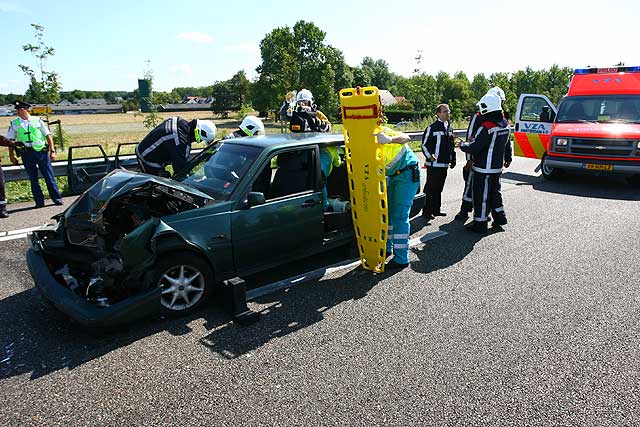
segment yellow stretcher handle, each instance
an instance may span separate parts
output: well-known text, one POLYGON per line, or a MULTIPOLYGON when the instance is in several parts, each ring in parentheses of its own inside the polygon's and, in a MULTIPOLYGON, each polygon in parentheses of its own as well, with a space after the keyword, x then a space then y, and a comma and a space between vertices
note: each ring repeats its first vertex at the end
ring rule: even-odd
POLYGON ((381 105, 378 87, 347 88, 340 91, 341 114, 344 127, 344 134, 351 203, 352 218, 356 235, 361 262, 364 269, 383 273, 384 267, 388 226, 388 219, 385 168, 382 146, 378 144, 374 133, 380 130, 381 118, 381 105))

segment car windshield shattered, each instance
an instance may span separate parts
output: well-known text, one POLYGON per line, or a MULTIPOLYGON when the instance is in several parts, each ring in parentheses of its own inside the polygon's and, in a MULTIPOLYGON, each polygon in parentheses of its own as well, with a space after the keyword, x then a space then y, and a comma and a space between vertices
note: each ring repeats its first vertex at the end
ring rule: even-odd
POLYGON ((260 148, 229 141, 221 141, 209 147, 193 160, 187 171, 175 177, 176 180, 193 187, 218 200, 226 200, 231 194, 242 177, 246 173, 262 150, 260 148))
POLYGON ((634 123, 640 123, 640 96, 631 96, 605 95, 603 96, 575 96, 565 98, 560 105, 556 121, 560 123, 567 122, 634 123))

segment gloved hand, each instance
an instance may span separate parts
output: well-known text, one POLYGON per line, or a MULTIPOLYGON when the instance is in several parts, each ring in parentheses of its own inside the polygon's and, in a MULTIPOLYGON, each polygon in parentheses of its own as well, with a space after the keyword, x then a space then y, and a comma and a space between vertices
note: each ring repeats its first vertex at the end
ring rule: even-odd
POLYGON ((453 160, 450 164, 450 169, 451 169, 455 168, 456 164, 455 160, 454 162, 453 160))
POLYGON ((385 132, 380 132, 378 133, 374 133, 373 135, 377 137, 377 142, 381 144, 390 143, 392 140, 392 138, 384 133, 385 132))

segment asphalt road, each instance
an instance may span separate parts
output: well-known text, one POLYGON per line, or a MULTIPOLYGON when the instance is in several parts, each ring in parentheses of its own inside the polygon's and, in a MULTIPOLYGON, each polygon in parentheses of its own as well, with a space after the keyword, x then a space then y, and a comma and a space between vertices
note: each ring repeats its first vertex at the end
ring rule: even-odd
MULTIPOLYGON (((557 183, 545 181, 532 171, 537 163, 519 158, 504 175, 503 192, 509 223, 504 229, 482 237, 466 232, 452 217, 458 209, 462 183, 460 167, 451 172, 443 195, 448 216, 436 219, 428 226, 419 218, 412 221, 413 237, 441 229, 449 234, 412 249, 410 270, 374 275, 356 268, 342 270, 283 291, 257 298, 250 307, 263 312, 261 321, 247 328, 234 324, 216 304, 187 319, 156 319, 101 338, 79 332, 37 295, 24 262, 25 239, 0 241, 0 426, 233 425, 448 425, 470 426, 503 425, 572 425, 640 425, 640 257, 640 190, 617 178, 576 176, 557 183)), ((256 279, 288 277, 308 264, 298 263, 256 279)), ((23 212, 41 220, 46 209, 23 212)))

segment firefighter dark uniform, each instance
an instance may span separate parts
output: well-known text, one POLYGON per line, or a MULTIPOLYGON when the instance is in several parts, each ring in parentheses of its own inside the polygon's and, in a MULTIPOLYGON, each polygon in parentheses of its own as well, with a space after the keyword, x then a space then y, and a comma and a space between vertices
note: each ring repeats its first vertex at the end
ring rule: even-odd
POLYGON ((142 171, 152 175, 165 175, 165 166, 171 164, 175 173, 184 166, 188 158, 192 144, 196 139, 195 137, 196 119, 189 121, 183 119, 179 117, 171 117, 154 128, 136 147, 136 154, 138 162, 142 171))
POLYGON ((426 203, 421 215, 427 219, 431 219, 435 216, 444 215, 441 211, 441 196, 447 175, 447 168, 451 168, 455 167, 456 161, 454 145, 454 136, 452 126, 448 123, 438 119, 425 129, 422 139, 422 151, 426 159, 427 178, 424 188, 424 192, 426 196, 426 203), (436 160, 431 160, 432 155, 436 160))
POLYGON ((461 145, 462 151, 473 154, 473 200, 474 212, 473 221, 468 228, 472 231, 486 232, 490 212, 494 220, 494 225, 503 225, 507 223, 500 189, 500 178, 504 165, 510 163, 512 159, 512 148, 509 138, 510 128, 501 111, 494 111, 478 117, 481 123, 472 140, 461 145))
MULTIPOLYGON (((292 113, 290 118, 289 128, 292 133, 313 132, 330 132, 331 128, 331 124, 326 116, 314 105, 308 107, 298 106, 292 113)), ((328 178, 334 167, 340 166, 340 158, 335 147, 325 147, 320 150, 320 160, 323 184, 322 193, 323 191, 323 207, 325 211, 329 210, 331 201, 328 196, 326 185, 328 178)))
MULTIPOLYGON (((473 162, 472 155, 469 153, 465 153, 466 164, 463 168, 463 178, 465 183, 460 211, 456 216, 457 219, 465 220, 473 209, 473 170, 471 166, 473 162)), ((471 119, 466 134, 466 142, 472 142, 475 134, 480 124, 479 118, 481 113, 476 112, 471 119)))
POLYGON ((307 132, 330 132, 331 128, 331 124, 326 116, 318 109, 306 110, 299 109, 293 112, 289 124, 290 131, 294 133, 307 132))

